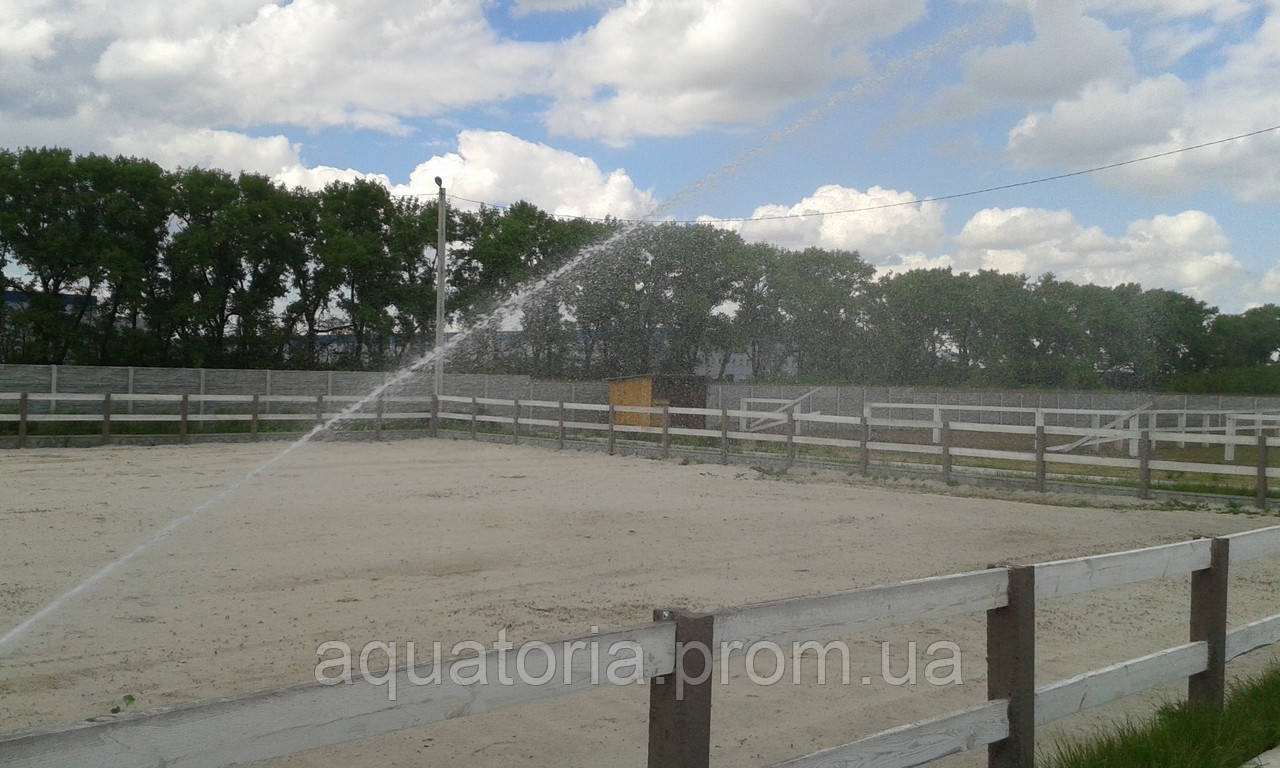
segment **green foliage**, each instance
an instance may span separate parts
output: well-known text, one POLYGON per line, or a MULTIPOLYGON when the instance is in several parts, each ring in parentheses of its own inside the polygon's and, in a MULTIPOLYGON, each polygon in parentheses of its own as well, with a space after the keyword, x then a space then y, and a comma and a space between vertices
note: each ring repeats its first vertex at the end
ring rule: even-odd
MULTIPOLYGON (((724 377, 731 354, 745 354, 756 379, 867 384, 1052 388, 1175 389, 1192 392, 1280 393, 1280 310, 1272 304, 1229 316, 1182 294, 1130 284, 1110 288, 986 271, 956 275, 946 268, 881 275, 855 252, 811 248, 796 253, 709 226, 643 225, 559 219, 524 201, 503 209, 448 210, 450 319, 473 323, 523 284, 558 269, 588 245, 600 252, 524 304, 519 337, 486 327, 453 355, 451 370, 526 373, 549 378, 602 378, 645 372, 686 373, 719 361, 711 375, 724 377)), ((396 366, 430 348, 435 333, 437 202, 393 198, 385 187, 369 181, 336 182, 319 191, 284 188, 261 176, 190 168, 168 173, 144 159, 87 155, 49 148, 0 151, 0 284, 21 296, 17 304, 0 303, 0 362, 375 369, 396 366)))

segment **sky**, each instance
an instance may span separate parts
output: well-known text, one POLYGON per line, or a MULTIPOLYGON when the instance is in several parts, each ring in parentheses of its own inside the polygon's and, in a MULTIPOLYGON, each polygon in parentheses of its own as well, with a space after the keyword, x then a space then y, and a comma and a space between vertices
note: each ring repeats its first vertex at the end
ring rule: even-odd
POLYGON ((75 151, 142 156, 172 168, 198 166, 264 173, 285 184, 318 188, 333 180, 376 178, 398 194, 435 194, 439 175, 458 206, 526 200, 561 215, 701 220, 789 248, 820 247, 856 250, 882 270, 947 265, 958 271, 990 269, 1108 285, 1130 282, 1183 291, 1231 313, 1280 299, 1280 130, 1053 182, 931 202, 942 197, 1134 159, 1280 125, 1280 0, 557 0, 6 0, 0 19, 0 147, 63 146, 75 151))

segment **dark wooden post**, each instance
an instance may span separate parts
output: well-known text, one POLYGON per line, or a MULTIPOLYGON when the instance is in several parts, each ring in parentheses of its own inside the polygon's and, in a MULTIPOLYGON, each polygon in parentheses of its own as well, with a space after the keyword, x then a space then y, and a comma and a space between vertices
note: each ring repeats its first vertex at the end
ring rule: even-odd
POLYGON ((1042 493, 1046 492, 1046 477, 1047 473, 1046 464, 1046 434, 1044 425, 1037 425, 1035 429, 1035 491, 1042 493))
POLYGON ((1188 681, 1188 700, 1192 705, 1206 706, 1221 710, 1225 702, 1227 611, 1230 539, 1216 538, 1211 541, 1211 559, 1209 568, 1192 572, 1191 597, 1190 638, 1191 642, 1204 641, 1208 646, 1208 663, 1206 671, 1191 676, 1188 681))
POLYGON ((940 433, 942 454, 941 452, 941 459, 942 479, 945 485, 950 485, 952 481, 952 466, 951 443, 952 439, 949 418, 944 416, 941 422, 941 428, 940 433))
POLYGON ((729 440, 728 436, 729 426, 727 408, 722 406, 720 416, 720 430, 721 434, 720 441, 720 454, 721 464, 727 464, 729 456, 729 440))
POLYGON ((260 398, 260 394, 254 394, 252 399, 250 428, 251 440, 256 441, 259 439, 259 418, 260 398))
POLYGON ((616 413, 614 404, 610 404, 608 410, 607 451, 609 455, 615 455, 615 431, 616 413))
POLYGON ((383 396, 379 395, 376 400, 376 421, 375 423, 376 437, 379 441, 383 439, 385 401, 383 396))
POLYGON ((514 406, 512 424, 512 443, 514 444, 518 443, 519 437, 520 402, 519 400, 518 400, 513 400, 514 406))
POLYGON ((558 422, 557 426, 558 440, 558 448, 562 450, 565 448, 566 431, 565 424, 565 419, 566 411, 564 401, 559 401, 558 406, 558 422))
POLYGON ((662 434, 661 457, 665 459, 670 457, 671 442, 670 427, 670 413, 668 405, 664 405, 662 413, 662 434))
POLYGON ((988 768, 1033 768, 1035 739, 1035 566, 1010 566, 1008 570, 1008 606, 987 611, 987 644, 988 700, 1008 699, 1009 737, 988 746, 988 768))
POLYGON ((19 397, 19 413, 17 443, 17 448, 24 448, 26 445, 28 433, 29 403, 29 393, 23 390, 19 397))
POLYGON ((1150 499, 1151 476, 1150 461, 1152 456, 1153 448, 1149 430, 1141 430, 1139 444, 1139 483, 1138 496, 1142 499, 1150 499))
POLYGON ((184 393, 180 405, 180 412, 179 431, 180 439, 183 444, 189 444, 190 440, 189 431, 189 395, 184 393))
POLYGON ((471 408, 470 429, 472 440, 478 440, 478 400, 476 396, 472 396, 471 403, 471 408))
POLYGON ((108 445, 111 441, 111 420, 112 404, 111 393, 104 394, 102 409, 102 445, 108 445))
POLYGON ((860 467, 860 472, 863 477, 868 477, 870 474, 870 455, 871 428, 869 416, 864 415, 860 418, 861 436, 860 467))
POLYGON ((431 399, 429 429, 431 437, 438 437, 439 431, 439 424, 440 420, 439 416, 440 402, 438 395, 433 395, 431 399))
POLYGON ((1264 431, 1260 427, 1257 439, 1257 466, 1255 490, 1255 507, 1262 510, 1266 510, 1268 494, 1268 484, 1267 470, 1269 462, 1269 451, 1264 431))
POLYGON ((671 674, 654 678, 650 684, 648 768, 707 768, 710 763, 710 737, 712 694, 714 681, 713 644, 714 616, 660 611, 655 611, 655 621, 674 620, 676 624, 675 668, 671 674))
POLYGON ((796 456, 796 448, 794 440, 796 425, 794 414, 794 407, 787 409, 786 434, 786 467, 789 471, 794 463, 796 456))
POLYGON ((317 425, 323 424, 324 420, 324 395, 318 395, 316 399, 316 421, 317 425))

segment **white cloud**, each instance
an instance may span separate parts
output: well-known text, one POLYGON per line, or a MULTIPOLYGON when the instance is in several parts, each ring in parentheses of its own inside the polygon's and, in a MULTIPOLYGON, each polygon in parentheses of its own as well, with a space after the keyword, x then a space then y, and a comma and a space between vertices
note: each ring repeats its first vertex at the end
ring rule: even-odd
POLYGON ((1260 292, 1269 297, 1268 301, 1275 302, 1280 302, 1280 265, 1271 268, 1266 272, 1259 284, 1260 292))
MULTIPOLYGON (((1077 97, 1060 101, 1049 110, 1028 115, 1010 131, 1006 152, 1015 163, 1025 167, 1073 168, 1115 162, 1212 141, 1275 125, 1280 114, 1280 93, 1274 86, 1280 79, 1280 13, 1273 11, 1245 42, 1221 48, 1222 62, 1199 78, 1186 81, 1168 73, 1123 86, 1111 82, 1087 88, 1077 97)), ((1280 178, 1273 169, 1280 167, 1280 135, 1273 133, 1174 155, 1096 175, 1097 182, 1148 195, 1171 195, 1218 187, 1244 202, 1280 202, 1280 178)))
POLYGON ((512 13, 517 16, 522 16, 539 13, 552 13, 579 10, 586 8, 601 7, 615 4, 618 0, 516 0, 512 13))
POLYGON ((1035 35, 1031 40, 990 47, 975 52, 969 56, 963 83, 941 93, 928 111, 934 119, 953 119, 1008 105, 1037 105, 1072 96, 1091 83, 1128 81, 1134 77, 1127 30, 1112 30, 1098 19, 1085 15, 1071 2, 1032 3, 1029 7, 1035 35))
POLYGON ((296 164, 275 176, 280 183, 317 189, 332 181, 372 180, 383 184, 399 195, 433 195, 438 191, 433 177, 440 176, 451 195, 492 203, 508 203, 523 199, 557 215, 599 217, 610 215, 625 218, 644 217, 656 206, 652 191, 639 189, 623 169, 605 172, 591 159, 545 145, 524 140, 505 132, 468 130, 457 135, 457 151, 434 156, 418 165, 411 173, 407 184, 392 184, 385 175, 322 166, 309 168, 296 164))
POLYGON ((784 106, 817 94, 826 83, 866 71, 861 45, 899 32, 924 14, 924 0, 887 3, 870 0, 794 0, 790 2, 759 2, 755 0, 631 0, 607 13, 594 28, 564 45, 552 82, 556 100, 546 118, 552 132, 624 143, 638 136, 675 136, 716 124, 757 122, 784 106))
POLYGON ((857 250, 868 260, 877 261, 906 252, 935 249, 942 244, 945 237, 942 219, 945 207, 937 202, 913 203, 919 199, 909 191, 896 191, 873 186, 865 192, 836 185, 825 185, 792 206, 774 204, 757 207, 751 217, 794 216, 809 213, 858 209, 873 209, 835 215, 769 219, 741 222, 725 222, 708 216, 699 220, 739 232, 748 241, 767 241, 783 247, 798 249, 813 246, 835 249, 857 250))
POLYGON ((1083 6, 1089 10, 1104 13, 1117 15, 1140 14, 1169 19, 1175 19, 1196 16, 1209 16, 1214 22, 1222 23, 1237 19, 1251 10, 1257 3, 1241 0, 1084 0, 1083 6))
POLYGON ((0 66, 7 66, 48 59, 53 53, 54 27, 47 20, 38 18, 24 21, 6 20, 0 22, 0 66))
POLYGON ((392 187, 390 178, 384 174, 368 173, 349 168, 342 169, 326 166, 305 167, 300 164, 292 164, 274 175, 274 181, 291 188, 296 187, 318 190, 333 182, 372 181, 388 188, 392 187))
POLYGON ((1157 78, 1145 80, 1127 89, 1112 83, 1101 83, 1089 88, 1078 98, 1057 102, 1050 112, 1031 113, 1010 130, 1007 149, 1010 159, 1020 166, 1048 165, 1080 167, 1115 160, 1117 147, 1150 148, 1165 142, 1189 98, 1186 85, 1176 75, 1166 74, 1157 78))
POLYGON ((297 0, 285 6, 262 5, 251 18, 232 19, 220 14, 208 28, 188 33, 122 37, 112 42, 95 65, 93 75, 123 107, 144 116, 238 125, 283 123, 313 127, 341 125, 403 132, 402 119, 498 100, 525 93, 549 61, 550 47, 542 44, 501 40, 486 21, 481 4, 459 0, 414 4, 377 0, 358 3, 336 3, 329 0, 297 0))
POLYGON ((207 129, 187 130, 168 126, 128 133, 111 139, 108 143, 111 152, 145 157, 171 168, 195 166, 207 168, 220 168, 236 171, 243 170, 271 175, 299 162, 299 147, 281 135, 258 138, 232 132, 207 129))
POLYGON ((415 168, 407 185, 395 189, 402 193, 435 192, 434 176, 441 176, 450 192, 464 197, 491 202, 526 200, 554 214, 599 217, 610 215, 626 218, 638 217, 648 214, 656 204, 651 191, 639 189, 623 169, 605 172, 591 159, 545 145, 524 140, 505 132, 470 130, 459 132, 457 152, 433 157, 415 168))
POLYGON ((1138 282, 1149 288, 1166 288, 1181 291, 1214 304, 1234 308, 1239 302, 1238 292, 1247 270, 1228 250, 1230 242, 1214 217, 1196 209, 1132 222, 1122 237, 1107 236, 1100 228, 1079 226, 1070 212, 1027 208, 988 208, 975 214, 956 237, 955 263, 964 270, 991 269, 1007 272, 1023 272, 1033 277, 1049 271, 1067 281, 1105 285, 1138 282))
POLYGON ((1167 67, 1175 64, 1190 53, 1215 41, 1221 33, 1221 27, 1211 26, 1197 29, 1185 23, 1154 28, 1144 37, 1143 48, 1145 53, 1158 57, 1160 63, 1167 67))

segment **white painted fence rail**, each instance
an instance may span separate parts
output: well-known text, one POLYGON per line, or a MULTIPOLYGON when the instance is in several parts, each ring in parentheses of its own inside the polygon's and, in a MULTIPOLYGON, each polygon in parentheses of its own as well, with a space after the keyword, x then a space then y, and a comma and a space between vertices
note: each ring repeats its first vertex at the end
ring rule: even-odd
MULTIPOLYGON (((1096 468, 1101 472, 1120 470, 1137 474, 1137 495, 1146 498, 1152 491, 1152 471, 1212 478, 1253 478, 1253 505, 1266 508, 1272 481, 1280 477, 1280 466, 1270 466, 1271 450, 1280 447, 1280 437, 1269 434, 1280 418, 1254 414, 1253 434, 1243 433, 1247 415, 1205 411, 1148 411, 1126 419, 1126 425, 1145 419, 1146 428, 1102 428, 1094 417, 1091 427, 1044 423, 1047 417, 1113 416, 1118 412, 1092 409, 1041 409, 969 405, 869 404, 863 416, 791 412, 779 419, 778 411, 617 405, 456 396, 424 397, 386 396, 344 416, 347 421, 371 424, 380 436, 387 421, 398 427, 407 422, 428 421, 433 436, 442 422, 469 422, 472 437, 479 437, 478 424, 503 426, 514 441, 537 430, 554 431, 562 448, 568 432, 584 438, 594 433, 607 437, 609 453, 615 452, 619 437, 645 435, 661 438, 663 457, 672 453, 672 437, 703 439, 705 445, 720 442, 720 459, 728 462, 733 442, 745 453, 766 444, 784 445, 787 467, 797 459, 798 447, 846 449, 857 453, 863 475, 871 473, 871 454, 879 454, 877 465, 895 471, 929 471, 940 463, 943 482, 955 480, 954 459, 968 460, 961 473, 1006 479, 1033 476, 1036 490, 1045 490, 1048 478, 1076 483, 1116 485, 1117 478, 1070 473, 1066 467, 1096 468), (1160 446, 1189 444, 1222 445, 1233 457, 1236 446, 1252 446, 1255 460, 1246 464, 1156 455, 1160 446), (1090 441, 1120 437, 1131 442, 1129 457, 1100 455, 1096 452, 1052 452, 1045 439, 1051 435, 1090 441), (950 420, 949 415, 983 413, 1033 415, 1036 425, 950 420), (1208 420, 1215 413, 1223 417, 1222 435, 1185 427, 1188 412, 1208 420), (743 423, 778 423, 772 431, 749 431, 730 427, 733 420, 743 423), (653 416, 651 424, 619 423, 618 413, 653 416), (1160 415, 1179 417, 1177 431, 1154 428, 1160 415), (958 445, 956 435, 990 437, 987 445, 958 445), (927 420, 894 417, 902 413, 929 413, 927 420), (1009 467, 974 465, 974 461, 1011 463, 1009 467), (825 434, 808 428, 822 425, 825 434), (1002 440, 1009 446, 989 445, 1002 440)), ((107 395, 64 393, 0 393, 0 422, 18 422, 17 447, 30 444, 30 425, 48 422, 100 423, 103 443, 112 441, 112 423, 178 423, 182 441, 191 440, 191 425, 245 423, 256 440, 262 423, 298 422, 305 425, 329 419, 362 398, 356 396, 246 395, 107 395), (79 405, 84 412, 34 412, 30 404, 55 400, 67 406, 79 405), (116 412, 125 403, 130 412, 116 412)), ((839 463, 839 457, 821 456, 821 460, 839 463)))
POLYGON ((363 680, 333 684, 314 682, 173 707, 0 736, 0 767, 33 768, 74 765, 109 765, 121 768, 217 768, 254 762, 613 684, 609 666, 624 659, 640 666, 633 677, 650 681, 650 767, 685 768, 708 765, 712 674, 685 668, 685 650, 700 642, 717 650, 764 639, 822 640, 905 623, 986 611, 988 623, 989 699, 986 703, 857 739, 785 762, 781 766, 905 768, 987 745, 992 751, 992 765, 1029 767, 1036 726, 1185 678, 1192 696, 1222 706, 1227 660, 1280 642, 1280 614, 1228 630, 1225 610, 1228 566, 1280 553, 1280 525, 1209 540, 1200 539, 1129 551, 935 577, 816 596, 793 598, 699 614, 656 612, 660 620, 649 625, 543 644, 547 651, 529 657, 525 677, 498 684, 499 651, 434 662, 395 674, 396 698, 390 701, 386 684, 363 680), (1187 573, 1192 573, 1191 642, 1036 688, 1034 678, 1035 602, 1187 573), (465 663, 473 672, 483 664, 490 683, 459 683, 449 671, 465 663), (534 682, 553 665, 556 672, 540 685, 534 682))

